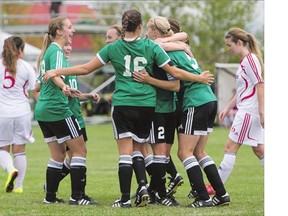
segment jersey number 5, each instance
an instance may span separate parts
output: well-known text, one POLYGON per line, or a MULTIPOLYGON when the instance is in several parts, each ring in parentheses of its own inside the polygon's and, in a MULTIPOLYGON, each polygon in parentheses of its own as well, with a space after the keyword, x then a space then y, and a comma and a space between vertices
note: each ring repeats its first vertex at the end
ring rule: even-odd
POLYGON ((5 69, 4 77, 4 81, 5 81, 3 84, 3 88, 7 89, 12 88, 15 84, 15 78, 7 73, 10 73, 6 70, 8 69, 5 69), (6 83, 7 85, 4 84, 6 83), (9 86, 8 84, 9 82, 9 86))

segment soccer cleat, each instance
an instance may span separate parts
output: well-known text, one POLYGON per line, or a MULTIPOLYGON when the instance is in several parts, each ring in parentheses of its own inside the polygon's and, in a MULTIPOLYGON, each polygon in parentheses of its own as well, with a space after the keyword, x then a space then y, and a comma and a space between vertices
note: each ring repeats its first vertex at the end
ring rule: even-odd
POLYGON ((198 197, 196 200, 187 206, 187 207, 198 208, 205 207, 209 207, 213 206, 212 199, 210 198, 207 200, 200 200, 198 197))
POLYGON ((219 196, 215 195, 212 199, 212 202, 214 206, 225 206, 230 204, 230 197, 228 193, 224 194, 223 196, 219 196))
POLYGON ((208 184, 207 186, 206 184, 206 189, 208 194, 211 195, 215 195, 216 193, 212 186, 208 184))
POLYGON ((131 204, 131 200, 126 201, 126 202, 121 201, 121 199, 117 199, 112 205, 112 207, 128 208, 132 207, 131 204))
POLYGON ((168 195, 167 197, 172 200, 173 203, 175 203, 174 207, 175 206, 179 206, 180 204, 180 203, 176 201, 175 197, 172 195, 168 195))
MULTIPOLYGON (((137 190, 138 191, 137 189, 136 193, 132 194, 130 198, 133 199, 131 198, 136 198, 137 194, 137 190)), ((148 182, 146 185, 146 188, 150 187, 149 186, 148 182)))
POLYGON ((146 186, 142 186, 139 191, 138 191, 136 196, 135 203, 136 207, 143 207, 147 205, 148 203, 148 199, 149 197, 148 192, 146 186))
POLYGON ((148 190, 149 199, 148 197, 148 204, 156 204, 156 197, 155 193, 157 193, 153 190, 149 192, 148 190))
POLYGON ((180 204, 173 198, 167 196, 165 197, 160 197, 158 194, 158 193, 155 194, 156 198, 156 203, 160 205, 167 206, 179 206, 180 204))
POLYGON ((21 188, 17 188, 12 190, 14 191, 12 192, 19 194, 23 193, 23 189, 21 188))
POLYGON ((83 197, 81 198, 83 198, 91 202, 90 206, 91 205, 98 204, 100 203, 96 200, 92 198, 85 194, 81 196, 83 197))
POLYGON ((45 200, 47 199, 45 197, 42 203, 45 204, 58 204, 65 203, 63 199, 56 198, 52 201, 45 200))
POLYGON ((198 194, 196 190, 191 189, 191 190, 188 195, 187 195, 189 199, 195 198, 196 200, 198 198, 198 194))
POLYGON ((184 182, 183 178, 178 172, 174 179, 171 178, 168 186, 166 190, 167 194, 168 195, 176 193, 177 188, 183 184, 184 182))
POLYGON ((7 193, 13 192, 12 191, 14 187, 14 181, 18 175, 18 170, 14 168, 8 175, 7 180, 5 184, 5 189, 7 193))
POLYGON ((69 200, 69 205, 95 205, 96 203, 91 201, 83 196, 81 196, 81 197, 77 199, 73 199, 71 196, 69 200))

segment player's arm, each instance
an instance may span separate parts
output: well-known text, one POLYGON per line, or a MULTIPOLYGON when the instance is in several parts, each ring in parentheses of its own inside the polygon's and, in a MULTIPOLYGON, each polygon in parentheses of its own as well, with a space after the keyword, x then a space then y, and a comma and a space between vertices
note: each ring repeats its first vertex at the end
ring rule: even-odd
POLYGON ((168 91, 173 91, 178 92, 180 89, 180 81, 178 80, 168 81, 170 80, 163 80, 157 79, 149 75, 149 73, 145 71, 142 71, 138 72, 133 72, 133 79, 138 82, 144 83, 148 83, 149 84, 168 91))
POLYGON ((97 56, 87 63, 79 65, 73 66, 74 67, 61 68, 54 70, 50 70, 43 74, 42 79, 45 83, 46 82, 51 78, 55 77, 59 75, 66 75, 64 76, 71 75, 85 75, 90 73, 103 66, 104 64, 100 61, 98 57, 97 56))
POLYGON ((97 104, 100 100, 100 95, 96 93, 82 93, 80 97, 78 98, 82 101, 90 99, 95 100, 97 104))
POLYGON ((180 33, 176 33, 170 36, 162 38, 156 38, 154 41, 158 43, 162 43, 179 41, 186 42, 188 39, 188 34, 185 32, 178 32, 180 33))
POLYGON ((212 74, 208 71, 204 71, 199 75, 194 74, 176 67, 177 66, 171 66, 167 63, 161 68, 164 70, 168 73, 175 78, 183 81, 198 82, 210 85, 210 84, 214 82, 214 79, 213 74, 212 74))
POLYGON ((35 99, 37 101, 39 97, 40 91, 40 83, 38 82, 36 82, 35 85, 33 92, 32 91, 33 96, 35 99))
POLYGON ((188 44, 187 44, 183 42, 179 41, 177 42, 173 42, 159 43, 160 46, 166 51, 173 51, 182 50, 187 53, 190 57, 193 57, 193 54, 188 44))
POLYGON ((65 84, 63 80, 60 76, 57 76, 52 78, 53 83, 59 87, 63 92, 66 96, 71 96, 69 97, 73 96, 74 92, 73 95, 70 91, 70 89, 69 85, 65 84))
POLYGON ((235 94, 228 104, 226 106, 223 111, 221 111, 219 115, 219 119, 220 121, 224 121, 225 116, 227 116, 229 112, 232 108, 236 106, 237 102, 237 95, 235 94))

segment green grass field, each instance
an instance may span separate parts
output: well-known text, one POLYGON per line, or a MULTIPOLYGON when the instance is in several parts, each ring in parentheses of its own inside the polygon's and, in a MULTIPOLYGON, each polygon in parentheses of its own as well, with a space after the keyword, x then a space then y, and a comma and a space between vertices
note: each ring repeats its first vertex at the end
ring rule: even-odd
MULTIPOLYGON (((86 190, 87 194, 100 202, 99 206, 70 206, 66 204, 43 205, 42 201, 45 195, 43 191, 43 184, 45 181, 46 166, 49 158, 49 150, 43 140, 42 134, 39 127, 35 126, 33 129, 36 142, 31 145, 27 145, 28 168, 24 184, 24 194, 5 193, 4 186, 6 179, 6 174, 2 169, 0 173, 0 216, 13 215, 27 215, 31 216, 36 215, 103 215, 143 215, 147 216, 162 215, 168 216, 173 215, 186 216, 190 215, 197 216, 231 216, 235 215, 248 216, 257 216, 264 215, 264 172, 257 158, 254 156, 250 147, 244 146, 239 150, 236 164, 232 173, 226 184, 226 188, 229 193, 231 198, 231 202, 230 206, 224 207, 217 207, 198 209, 185 208, 185 206, 193 201, 186 197, 190 189, 186 173, 176 154, 177 148, 177 142, 173 148, 172 156, 179 171, 184 178, 184 184, 180 187, 175 195, 177 201, 181 203, 181 207, 167 207, 155 205, 139 208, 124 209, 112 208, 111 204, 120 196, 118 180, 118 152, 116 144, 113 137, 113 133, 111 123, 100 125, 86 125, 89 140, 87 144, 88 151, 87 160, 87 183, 86 190)), ((214 132, 212 133, 207 147, 207 151, 211 157, 215 160, 217 167, 221 161, 223 156, 223 149, 229 130, 221 128, 215 128, 214 132)), ((70 194, 70 179, 68 175, 61 183, 59 189, 58 196, 68 202, 70 194)), ((131 195, 135 192, 136 188, 135 174, 134 174, 131 195)), ((134 198, 130 201, 134 202, 134 198)))

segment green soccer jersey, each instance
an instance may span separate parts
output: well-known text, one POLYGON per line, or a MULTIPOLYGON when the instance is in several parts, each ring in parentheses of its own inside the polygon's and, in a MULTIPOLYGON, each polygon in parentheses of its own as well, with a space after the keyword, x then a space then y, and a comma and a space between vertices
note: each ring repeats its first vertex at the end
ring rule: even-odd
MULTIPOLYGON (((85 128, 85 123, 82 115, 80 101, 78 97, 68 97, 69 101, 69 106, 73 114, 76 118, 81 128, 85 128)), ((70 86, 70 88, 78 89, 79 90, 78 80, 77 76, 68 76, 68 82, 64 82, 70 86)))
MULTIPOLYGON (((40 82, 40 94, 37 102, 35 108, 35 119, 39 121, 44 121, 49 122, 62 120, 68 117, 72 116, 72 112, 68 106, 68 97, 64 95, 62 91, 58 86, 53 83, 52 79, 49 79, 46 83, 40 82)), ((67 63, 64 54, 63 50, 54 42, 49 45, 41 61, 39 77, 42 77, 42 74, 49 70, 54 69, 60 68, 67 67, 67 63)))
MULTIPOLYGON (((184 90, 183 107, 183 111, 187 110, 190 107, 197 107, 212 101, 217 101, 217 99, 212 90, 210 86, 205 84, 193 82, 189 82, 185 81, 184 83, 183 81, 184 90)), ((202 73, 202 71, 197 62, 195 58, 193 58, 188 55, 183 51, 172 51, 168 53, 171 59, 171 60, 177 67, 190 72, 198 75, 202 73)))
POLYGON ((155 107, 156 103, 156 95, 155 88, 149 84, 145 84, 134 81, 132 75, 133 71, 140 71, 144 69, 150 74, 153 75, 153 68, 154 62, 159 67, 161 67, 170 61, 170 59, 166 52, 157 44, 151 40, 138 38, 137 40, 130 42, 119 40, 111 44, 107 45, 98 52, 97 55, 101 62, 105 64, 111 61, 115 71, 115 90, 113 94, 112 103, 113 106, 132 106, 151 107, 155 107))
MULTIPOLYGON (((176 103, 175 96, 173 91, 169 91, 156 87, 155 86, 156 92, 156 103, 155 112, 158 113, 170 113, 175 111, 176 109, 176 103)), ((157 79, 169 81, 175 81, 176 79, 167 73, 162 69, 158 67, 155 64, 153 71, 153 77, 157 79)))

